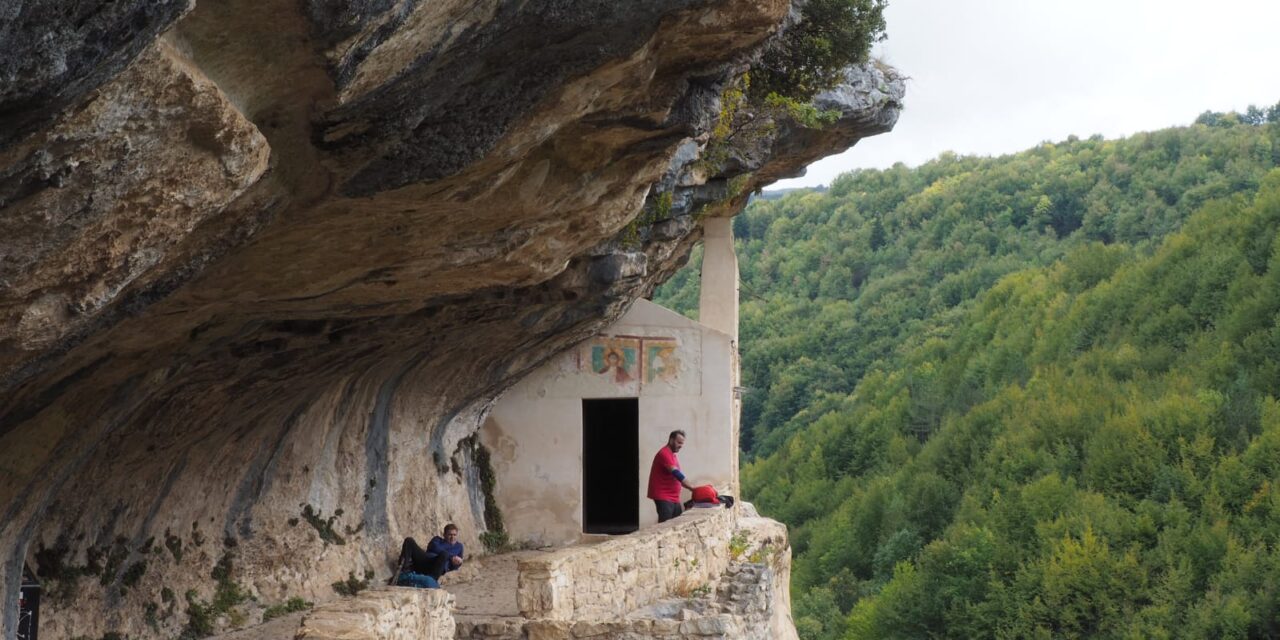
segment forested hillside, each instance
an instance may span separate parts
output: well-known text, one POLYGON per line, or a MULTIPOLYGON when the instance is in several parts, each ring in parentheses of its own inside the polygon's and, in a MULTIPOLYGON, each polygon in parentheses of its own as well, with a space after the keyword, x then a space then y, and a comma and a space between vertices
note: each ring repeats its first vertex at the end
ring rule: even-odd
MULTIPOLYGON (((791 527, 796 553, 795 618, 805 638, 990 637, 1274 637, 1280 633, 1280 490, 1280 325, 1280 170, 1280 109, 1205 115, 1194 125, 1114 141, 1073 139, 997 159, 944 157, 920 167, 858 172, 840 177, 826 194, 800 193, 756 203, 736 220, 743 281, 742 346, 745 381, 743 495, 791 527)), ((696 297, 696 264, 661 290, 659 300, 685 310, 696 297)))

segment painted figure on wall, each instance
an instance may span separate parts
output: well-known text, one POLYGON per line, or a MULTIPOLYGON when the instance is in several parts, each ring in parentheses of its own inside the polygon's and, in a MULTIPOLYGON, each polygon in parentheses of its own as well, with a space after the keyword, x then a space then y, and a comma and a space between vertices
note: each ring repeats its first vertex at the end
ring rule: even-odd
POLYGON ((677 355, 677 344, 673 341, 650 342, 646 340, 645 365, 645 383, 660 381, 670 383, 675 381, 678 376, 680 367, 680 361, 677 355))
POLYGON ((679 339, 669 336, 662 337, 602 335, 587 343, 578 353, 577 366, 580 370, 607 377, 612 383, 621 385, 662 383, 673 386, 678 384, 683 363, 681 357, 679 339))
POLYGON ((622 385, 636 379, 637 351, 636 347, 619 344, 614 344, 593 344, 591 348, 591 368, 595 373, 611 376, 614 382, 622 385))

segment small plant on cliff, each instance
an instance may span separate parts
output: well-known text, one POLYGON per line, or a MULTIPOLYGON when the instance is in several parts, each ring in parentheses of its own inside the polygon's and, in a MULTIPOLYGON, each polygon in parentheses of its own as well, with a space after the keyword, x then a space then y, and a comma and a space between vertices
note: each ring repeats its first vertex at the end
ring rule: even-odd
POLYGON ((356 596, 359 592, 368 588, 370 582, 374 576, 374 571, 371 569, 366 569, 364 573, 364 579, 357 579, 354 572, 350 571, 347 579, 335 582, 331 585, 335 592, 343 596, 356 596))
POLYGON ((349 538, 353 537, 360 533, 365 528, 365 522, 361 521, 357 526, 353 527, 349 525, 345 525, 344 528, 345 535, 349 538))
MULTIPOLYGON (((839 110, 820 110, 806 99, 800 99, 775 92, 759 94, 753 89, 752 76, 749 71, 726 85, 720 95, 720 110, 716 123, 698 160, 698 166, 709 176, 719 175, 729 167, 736 152, 746 151, 771 137, 776 131, 779 122, 789 120, 805 128, 820 129, 837 121, 840 115, 839 110)), ((740 182, 736 188, 731 185, 730 199, 740 194, 750 179, 750 173, 733 177, 740 182)))
POLYGON ((161 601, 164 605, 165 609, 162 617, 166 619, 172 616, 176 610, 177 604, 176 595, 170 587, 164 586, 161 590, 161 601))
POLYGON ((465 447, 478 473, 484 502, 484 520, 486 531, 480 534, 480 539, 488 553, 496 553, 509 547, 510 541, 505 529, 505 523, 495 495, 496 479, 489 451, 480 441, 476 433, 460 441, 458 447, 461 452, 465 447))
POLYGON ((666 191, 659 194, 655 200, 653 211, 655 220, 660 221, 669 218, 671 214, 673 206, 673 193, 670 191, 666 191))
POLYGON ((510 540, 508 534, 504 531, 487 531, 480 534, 480 539, 487 552, 492 553, 497 553, 505 550, 510 547, 510 540))
POLYGON ((729 552, 731 560, 738 560, 745 552, 749 543, 749 538, 745 531, 739 531, 732 536, 729 542, 729 552))
POLYGON ((114 579, 121 565, 128 556, 127 539, 122 536, 115 538, 114 544, 110 547, 106 553, 106 563, 99 577, 99 581, 101 585, 105 586, 111 583, 114 579))
POLYGON ((103 571, 103 563, 104 559, 108 554, 109 547, 95 547, 91 546, 86 549, 86 563, 81 571, 83 575, 87 575, 100 576, 103 571))
POLYGON ((335 510, 334 514, 327 519, 323 518, 321 512, 313 508, 310 504, 303 505, 302 516, 317 532, 319 536, 326 544, 345 545, 345 539, 335 531, 333 526, 338 517, 342 515, 342 509, 335 510))
POLYGON ((637 247, 641 242, 640 230, 671 218, 674 205, 674 197, 672 191, 666 191, 657 194, 648 202, 646 207, 634 218, 628 224, 621 235, 621 242, 628 247, 637 247))
POLYGON ((275 618, 295 612, 311 609, 314 604, 299 597, 294 597, 283 603, 269 607, 263 611, 262 621, 266 622, 275 618))
POLYGON ((145 573, 147 568, 147 561, 139 561, 134 563, 127 569, 122 577, 122 589, 127 589, 136 585, 145 573))
POLYGON ((214 595, 211 601, 204 601, 198 598, 198 592, 194 589, 188 590, 185 595, 187 603, 188 622, 179 638, 186 640, 192 640, 210 635, 214 630, 214 623, 219 616, 226 615, 233 627, 240 626, 245 620, 244 614, 235 607, 250 599, 248 592, 231 578, 233 567, 233 554, 228 551, 221 558, 210 574, 215 581, 214 595))
POLYGON ((744 132, 748 132, 754 137, 770 133, 774 126, 772 122, 765 119, 757 119, 751 109, 746 108, 748 103, 747 97, 750 90, 752 79, 749 71, 729 83, 722 89, 719 100, 720 108, 715 125, 698 160, 698 166, 708 174, 715 175, 728 163, 735 142, 742 140, 744 132))
POLYGON ((688 577, 682 577, 673 589, 673 594, 681 598, 690 599, 697 598, 708 595, 711 591, 711 587, 706 583, 699 583, 688 577))
POLYGON ((753 173, 746 173, 734 177, 729 180, 727 184, 727 199, 730 200, 743 194, 749 186, 753 173))
POLYGON ((198 594, 195 589, 189 589, 184 596, 188 604, 188 622, 180 636, 180 640, 193 640, 211 635, 214 630, 214 621, 215 617, 209 604, 198 599, 198 594))
POLYGON ((769 558, 773 551, 769 543, 766 543, 748 557, 748 561, 754 564, 758 564, 763 562, 769 558))
POLYGON ((35 553, 35 559, 37 567, 37 575, 43 579, 45 591, 50 599, 57 602, 69 602, 73 600, 78 590, 78 581, 81 576, 90 574, 88 566, 76 566, 66 560, 70 549, 61 541, 53 548, 39 547, 35 553))
POLYGON ((183 551, 181 538, 173 534, 166 528, 164 546, 168 548, 176 562, 181 563, 183 556, 183 551))
POLYGON ((213 604, 220 612, 224 612, 237 605, 249 599, 249 595, 241 585, 231 579, 231 575, 233 568, 233 553, 225 552, 210 574, 216 580, 213 604))
POLYGON ((155 632, 159 633, 159 604, 155 602, 149 602, 145 605, 144 612, 144 623, 155 632))
POLYGON ((820 110, 811 103, 799 101, 793 98, 785 97, 775 93, 769 93, 764 100, 764 104, 768 112, 775 117, 785 116, 803 127, 811 129, 821 129, 836 122, 839 118, 841 112, 837 110, 820 110))

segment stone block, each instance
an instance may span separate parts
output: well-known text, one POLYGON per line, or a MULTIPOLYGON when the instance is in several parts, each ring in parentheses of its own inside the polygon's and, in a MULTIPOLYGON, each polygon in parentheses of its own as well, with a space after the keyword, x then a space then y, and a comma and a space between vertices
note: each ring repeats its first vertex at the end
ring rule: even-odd
POLYGON ((363 593, 358 597, 345 599, 318 607, 304 618, 295 638, 301 640, 449 640, 455 637, 455 624, 451 614, 453 595, 441 590, 430 590, 387 588, 363 593))
POLYGON ((651 632, 655 635, 673 635, 679 633, 682 622, 674 619, 657 619, 650 622, 650 626, 651 632))
POLYGON ((528 640, 571 640, 573 636, 571 630, 573 623, 561 620, 540 620, 528 622, 525 626, 525 630, 528 640))
POLYGON ((729 629, 725 619, 719 615, 715 617, 702 617, 689 620, 680 623, 679 632, 684 635, 701 636, 724 637, 729 629))
POLYGON ((573 638, 611 638, 616 637, 627 630, 628 624, 623 622, 580 621, 573 624, 571 629, 573 638))

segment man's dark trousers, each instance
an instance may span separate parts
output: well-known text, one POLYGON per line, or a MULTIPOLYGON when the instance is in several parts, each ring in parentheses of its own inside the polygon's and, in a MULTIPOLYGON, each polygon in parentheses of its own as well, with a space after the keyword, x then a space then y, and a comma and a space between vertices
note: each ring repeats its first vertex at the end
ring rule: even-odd
POLYGON ((438 580, 446 572, 449 559, 447 555, 431 553, 421 548, 412 537, 404 539, 402 546, 401 558, 410 558, 412 565, 412 570, 417 573, 429 576, 438 580))
POLYGON ((683 510, 680 504, 676 502, 663 501, 659 500, 653 500, 656 506, 659 523, 672 519, 681 515, 683 510))

